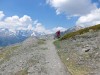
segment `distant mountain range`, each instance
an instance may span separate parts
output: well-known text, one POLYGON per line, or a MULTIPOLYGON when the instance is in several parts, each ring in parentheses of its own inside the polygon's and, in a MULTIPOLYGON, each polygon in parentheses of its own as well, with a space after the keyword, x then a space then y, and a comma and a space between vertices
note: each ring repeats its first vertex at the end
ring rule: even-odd
MULTIPOLYGON (((32 30, 13 30, 15 31, 5 28, 0 28, 0 46, 6 46, 17 43, 24 41, 26 39, 31 36, 40 37, 42 36, 40 35, 48 35, 44 33, 39 33, 32 30)), ((72 32, 83 28, 79 26, 74 26, 76 27, 70 28, 64 32, 60 33, 63 35, 67 33, 72 32)))
POLYGON ((5 28, 0 28, 0 46, 6 46, 17 43, 24 41, 26 39, 31 36, 39 36, 43 34, 44 33, 38 33, 34 31, 30 30, 18 30, 12 31, 6 28, 4 29, 5 28))
POLYGON ((86 27, 79 26, 75 26, 73 27, 72 27, 63 32, 61 32, 61 36, 62 36, 68 33, 73 32, 84 28, 86 27))

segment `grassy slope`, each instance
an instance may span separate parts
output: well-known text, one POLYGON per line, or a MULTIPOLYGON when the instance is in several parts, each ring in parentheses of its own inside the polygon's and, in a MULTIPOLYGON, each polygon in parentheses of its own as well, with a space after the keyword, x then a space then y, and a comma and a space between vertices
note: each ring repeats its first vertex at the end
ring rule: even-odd
MULTIPOLYGON (((65 65, 66 67, 72 75, 88 75, 88 74, 90 70, 91 69, 86 66, 88 65, 82 64, 84 65, 79 65, 77 64, 79 59, 79 56, 76 51, 73 50, 75 49, 71 48, 73 45, 76 45, 74 44, 70 41, 70 42, 65 40, 67 39, 68 40, 70 38, 74 37, 75 35, 79 35, 92 31, 96 31, 100 30, 100 24, 98 25, 97 25, 83 29, 76 31, 77 32, 72 32, 63 36, 63 37, 56 41, 54 43, 58 51, 58 53, 62 61, 65 65), (66 49, 69 47, 71 47, 68 49, 72 49, 70 50, 66 49), (65 41, 67 42, 65 43, 64 44, 65 41), (66 46, 63 46, 64 45, 66 46)), ((89 58, 90 60, 89 55, 90 54, 86 53, 82 56, 83 59, 81 60, 86 60, 87 62, 89 58)))
POLYGON ((21 46, 17 45, 19 46, 15 45, 17 46, 8 47, 4 48, 4 51, 2 52, 0 52, 0 58, 1 62, 0 60, 0 66, 3 62, 4 64, 4 61, 8 61, 15 50, 19 48, 21 46))
POLYGON ((100 30, 100 24, 97 25, 83 29, 79 30, 78 31, 69 33, 65 35, 61 38, 59 39, 62 40, 67 39, 75 36, 76 35, 80 35, 86 33, 90 31, 95 31, 100 30))
POLYGON ((89 69, 84 65, 82 66, 80 65, 81 66, 77 65, 78 58, 77 60, 78 56, 79 58, 78 54, 73 50, 67 51, 62 50, 65 48, 62 48, 62 44, 61 46, 62 43, 58 41, 57 40, 54 44, 56 45, 58 51, 58 55, 59 55, 62 61, 68 70, 71 74, 72 75, 87 75, 89 71, 89 69))

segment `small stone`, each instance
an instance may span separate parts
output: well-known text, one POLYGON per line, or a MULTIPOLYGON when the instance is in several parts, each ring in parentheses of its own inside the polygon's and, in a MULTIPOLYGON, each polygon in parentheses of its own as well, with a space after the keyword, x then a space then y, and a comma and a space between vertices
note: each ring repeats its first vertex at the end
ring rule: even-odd
POLYGON ((65 59, 68 60, 69 60, 69 58, 65 59))
POLYGON ((85 52, 89 52, 90 50, 91 49, 87 49, 86 51, 85 49, 85 52))

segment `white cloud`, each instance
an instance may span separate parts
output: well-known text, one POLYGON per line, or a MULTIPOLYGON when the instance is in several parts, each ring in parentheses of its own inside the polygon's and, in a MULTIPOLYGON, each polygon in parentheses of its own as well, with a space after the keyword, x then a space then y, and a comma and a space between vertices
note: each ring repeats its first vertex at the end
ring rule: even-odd
POLYGON ((37 23, 35 29, 35 31, 40 32, 45 32, 45 27, 43 27, 43 25, 41 23, 37 23))
POLYGON ((32 24, 29 24, 28 26, 28 30, 34 30, 34 26, 33 28, 32 24))
POLYGON ((35 24, 39 23, 38 22, 38 20, 36 20, 32 23, 35 24))
POLYGON ((53 33, 52 30, 50 30, 46 29, 43 25, 36 20, 35 22, 34 20, 35 24, 34 22, 35 26, 34 32, 35 31, 39 33, 42 33, 49 34, 53 33))
POLYGON ((5 16, 3 12, 4 11, 0 11, 0 22, 4 16, 5 16))
MULTIPOLYGON (((77 16, 80 18, 76 21, 76 25, 84 26, 86 26, 84 27, 89 26, 97 24, 100 24, 100 8, 97 8, 98 4, 100 1, 100 0, 99 1, 98 3, 92 3, 92 1, 90 0, 46 0, 47 2, 47 4, 51 5, 51 7, 55 8, 57 14, 66 14, 67 18, 74 17, 72 16, 77 16)), ((56 31, 56 28, 55 29, 56 31)))
POLYGON ((34 26, 36 26, 34 30, 39 33, 51 34, 54 33, 59 30, 61 31, 65 31, 66 29, 67 28, 60 27, 56 27, 52 29, 46 29, 42 24, 37 21, 36 25, 34 26))
MULTIPOLYGON (((4 19, 0 21, 0 28, 8 28, 9 30, 10 31, 16 33, 16 30, 32 30, 33 32, 33 34, 35 34, 34 31, 38 33, 41 33, 50 34, 57 31, 58 30, 64 31, 66 29, 62 27, 56 27, 52 29, 47 29, 41 24, 43 23, 38 22, 38 20, 33 21, 30 16, 26 15, 25 15, 21 17, 20 17, 16 15, 13 16, 9 17, 5 17, 4 19)), ((1 18, 3 18, 4 14, 3 13, 2 11, 0 15, 2 16, 1 18), (3 15, 2 15, 2 14, 3 14, 3 15)))
POLYGON ((60 27, 55 27, 54 29, 53 27, 53 32, 59 31, 57 30, 64 31, 68 29, 61 27, 60 27))
POLYGON ((25 29, 29 28, 30 25, 32 28, 32 21, 31 17, 30 17, 26 15, 22 16, 24 17, 15 16, 17 15, 10 17, 6 17, 4 20, 0 21, 0 28, 4 28, 15 29, 21 29, 22 28, 24 29, 27 28, 25 29))
POLYGON ((91 11, 97 8, 96 5, 91 3, 91 0, 47 0, 48 5, 49 4, 56 9, 56 13, 58 14, 65 13, 66 15, 73 16, 79 16, 84 15, 90 13, 90 11, 91 11))
POLYGON ((93 11, 89 14, 84 16, 81 16, 76 23, 76 25, 86 26, 90 26, 98 24, 100 24, 100 8, 98 9, 97 9, 93 11))

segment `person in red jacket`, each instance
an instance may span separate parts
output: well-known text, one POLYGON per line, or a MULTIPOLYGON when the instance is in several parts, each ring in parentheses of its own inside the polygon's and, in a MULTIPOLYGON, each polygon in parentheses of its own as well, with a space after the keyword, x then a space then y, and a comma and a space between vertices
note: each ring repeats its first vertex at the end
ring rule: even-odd
POLYGON ((60 31, 59 29, 56 33, 56 37, 59 38, 60 38, 60 31))

